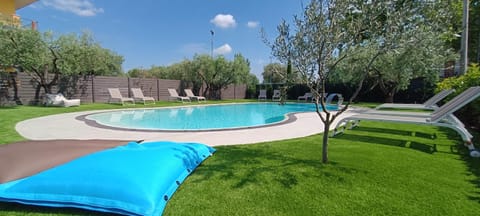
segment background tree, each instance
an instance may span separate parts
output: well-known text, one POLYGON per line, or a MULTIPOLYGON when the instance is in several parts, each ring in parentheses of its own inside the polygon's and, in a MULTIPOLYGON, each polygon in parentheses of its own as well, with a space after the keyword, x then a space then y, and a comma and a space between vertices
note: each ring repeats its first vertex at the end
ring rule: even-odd
MULTIPOLYGON (((448 96, 447 98, 452 98, 460 94, 469 88, 476 86, 480 86, 480 69, 479 65, 474 63, 468 69, 467 73, 457 77, 450 77, 445 79, 438 83, 437 88, 437 92, 448 89, 454 89, 456 90, 453 94, 448 96)), ((480 131, 480 100, 477 99, 466 105, 455 113, 465 125, 473 131, 480 131)))
MULTIPOLYGON (((57 65, 61 74, 60 79, 61 81, 58 90, 68 96, 76 94, 77 86, 82 78, 86 78, 89 76, 101 75, 106 76, 118 76, 123 75, 121 66, 123 62, 123 57, 118 55, 111 51, 103 48, 94 40, 93 35, 88 32, 84 32, 80 35, 72 34, 62 35, 56 40, 57 46, 57 52, 60 57, 59 64, 57 65)), ((82 79, 85 81, 88 79, 82 79)), ((83 84, 85 88, 87 86, 83 84)))
POLYGON ((49 46, 51 36, 47 33, 42 39, 42 35, 38 32, 30 30, 11 28, 0 28, 0 35, 2 43, 0 43, 0 47, 3 51, 1 53, 2 57, 0 61, 2 61, 1 65, 12 65, 18 68, 22 71, 28 71, 37 85, 36 92, 36 98, 39 99, 39 93, 41 88, 45 88, 45 92, 50 92, 51 86, 56 85, 58 78, 59 71, 56 68, 58 58, 55 54, 53 45, 49 46), (49 77, 50 71, 57 75, 49 77), (43 41, 44 38, 50 40, 43 41))
MULTIPOLYGON (((265 66, 262 74, 263 78, 263 84, 280 84, 279 91, 280 89, 280 104, 284 104, 287 98, 287 93, 288 89, 292 87, 296 83, 301 82, 299 76, 298 78, 299 73, 293 70, 290 60, 289 62, 288 60, 286 65, 279 63, 271 63, 265 66)), ((263 31, 262 34, 266 34, 263 31)), ((268 41, 265 42, 268 43, 268 41)))
POLYGON ((354 48, 347 49, 345 52, 353 52, 357 54, 352 58, 348 58, 341 63, 333 76, 345 82, 349 82, 353 79, 356 84, 358 74, 367 74, 367 79, 371 80, 370 91, 376 87, 381 90, 384 96, 384 101, 388 103, 393 103, 395 94, 400 91, 408 88, 412 79, 423 78, 426 83, 435 83, 438 79, 439 72, 443 67, 444 63, 451 59, 455 59, 453 51, 446 48, 444 41, 440 39, 440 34, 429 26, 421 26, 421 24, 415 24, 420 27, 411 32, 393 33, 389 47, 378 47, 377 43, 372 44, 363 44, 354 48), (364 70, 368 67, 368 71, 364 70))
MULTIPOLYGON (((182 61, 182 62, 174 64, 179 69, 175 72, 170 72, 171 74, 176 73, 182 74, 181 78, 185 83, 188 88, 192 89, 193 92, 197 95, 199 95, 203 84, 202 80, 199 77, 193 66, 194 66, 191 60, 186 59, 182 61)), ((179 76, 171 76, 170 79, 172 79, 179 76)), ((170 67, 172 66, 168 67, 166 68, 172 68, 170 67)))
POLYGON ((479 63, 480 61, 480 0, 471 0, 470 3, 470 8, 471 8, 469 16, 469 29, 470 33, 469 34, 471 38, 469 42, 470 51, 469 56, 470 61, 473 62, 479 63))
POLYGON ((445 41, 454 36, 449 24, 445 23, 454 15, 450 10, 450 4, 446 2, 403 1, 397 2, 377 3, 378 8, 370 11, 374 12, 380 18, 372 25, 377 29, 382 30, 373 33, 369 32, 361 43, 357 43, 345 50, 347 52, 355 52, 361 55, 350 55, 354 58, 343 62, 342 77, 349 73, 354 73, 352 77, 356 77, 355 73, 366 74, 368 79, 373 80, 371 90, 377 85, 385 97, 385 102, 393 103, 395 94, 399 91, 407 89, 412 79, 422 78, 429 83, 433 83, 437 81, 439 73, 445 63, 449 60, 455 59, 454 53, 445 46, 445 41), (358 69, 352 68, 354 65, 358 69))
POLYGON ((257 84, 259 84, 259 81, 256 75, 251 73, 249 73, 246 79, 245 85, 246 84, 247 86, 247 90, 246 94, 247 98, 252 98, 256 93, 257 84))
POLYGON ((135 77, 152 78, 167 79, 182 80, 184 87, 192 89, 195 94, 199 94, 204 84, 206 85, 201 94, 211 99, 220 99, 221 97, 220 92, 231 84, 236 84, 243 83, 247 85, 247 94, 252 95, 258 83, 258 78, 254 75, 250 73, 250 62, 240 54, 236 54, 233 60, 227 60, 224 56, 219 56, 214 59, 209 55, 195 55, 193 59, 191 60, 186 59, 178 63, 173 64, 169 66, 153 66, 149 69, 132 69, 128 72, 128 76, 135 77))
POLYGON ((231 62, 226 59, 222 56, 217 56, 214 60, 208 55, 196 55, 192 62, 192 67, 205 85, 203 95, 210 99, 221 99, 221 89, 227 88, 229 84, 239 83, 248 79, 250 68, 250 64, 248 60, 244 58, 241 54, 236 54, 233 61, 231 62))
POLYGON ((91 35, 84 33, 80 36, 72 35, 64 35, 56 38, 51 32, 41 33, 33 30, 20 28, 0 28, 0 47, 3 51, 0 59, 2 65, 13 65, 18 67, 22 71, 30 75, 36 86, 36 92, 35 97, 38 101, 40 97, 40 90, 43 89, 45 93, 52 93, 52 87, 58 85, 59 80, 61 75, 69 76, 80 75, 98 75, 117 74, 121 73, 121 66, 123 58, 108 50, 101 48, 98 43, 94 42, 91 35))
MULTIPOLYGON (((469 0, 469 32, 468 49, 468 53, 469 63, 476 63, 480 62, 480 0, 469 0)), ((448 17, 449 19, 445 21, 445 25, 449 25, 449 27, 455 34, 447 38, 447 45, 455 50, 459 54, 461 47, 461 38, 460 36, 462 32, 463 6, 463 0, 455 0, 451 1, 446 1, 441 3, 448 3, 449 7, 449 11, 454 15, 448 17)))
POLYGON ((128 71, 127 74, 129 77, 142 78, 155 78, 157 77, 155 73, 151 71, 153 70, 152 69, 148 70, 148 69, 139 68, 135 68, 128 71))
POLYGON ((286 73, 287 69, 288 68, 284 65, 280 63, 270 63, 264 66, 262 74, 263 78, 263 83, 283 83, 284 81, 283 77, 281 75, 286 73))

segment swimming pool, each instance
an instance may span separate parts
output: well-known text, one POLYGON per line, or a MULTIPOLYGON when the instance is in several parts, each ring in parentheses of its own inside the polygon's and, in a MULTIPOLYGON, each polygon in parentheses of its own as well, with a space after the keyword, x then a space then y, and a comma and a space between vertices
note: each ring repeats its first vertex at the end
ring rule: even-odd
MULTIPOLYGON (((195 131, 214 130, 237 129, 270 125, 285 122, 288 118, 288 114, 303 112, 315 112, 315 105, 312 103, 288 103, 284 105, 280 105, 277 103, 245 103, 241 104, 213 105, 148 109, 136 109, 105 112, 87 115, 85 119, 91 123, 93 122, 101 127, 135 130, 159 131, 195 131)), ((328 105, 327 109, 332 110, 336 110, 337 106, 328 105)))

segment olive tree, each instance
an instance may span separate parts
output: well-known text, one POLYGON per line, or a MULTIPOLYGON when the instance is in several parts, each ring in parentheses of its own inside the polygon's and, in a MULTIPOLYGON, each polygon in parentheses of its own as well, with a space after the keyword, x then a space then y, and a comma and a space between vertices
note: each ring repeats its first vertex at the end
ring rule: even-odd
POLYGON ((300 80, 298 76, 299 73, 295 72, 292 67, 290 60, 286 65, 279 63, 271 63, 264 66, 264 71, 262 74, 264 82, 280 84, 280 97, 279 104, 284 105, 287 99, 287 90, 300 80))
POLYGON ((49 33, 42 36, 38 31, 12 28, 0 28, 0 37, 3 43, 0 43, 0 49, 2 49, 2 53, 1 64, 14 66, 28 73, 37 84, 36 93, 36 97, 38 100, 41 87, 47 92, 50 92, 51 87, 57 84, 60 73, 57 66, 58 64, 58 57, 52 47, 48 47, 48 43, 51 42, 49 33), (50 72, 54 74, 54 76, 49 76, 50 72))
POLYGON ((351 6, 351 2, 347 1, 312 0, 305 8, 304 13, 300 16, 294 16, 294 29, 292 30, 290 26, 285 20, 277 27, 278 35, 273 43, 266 41, 272 50, 272 55, 276 57, 279 61, 285 64, 290 64, 298 71, 301 81, 308 86, 313 94, 317 113, 323 123, 324 134, 323 134, 322 157, 322 163, 328 163, 328 139, 330 126, 337 117, 347 109, 348 105, 335 112, 326 109, 325 102, 325 87, 329 75, 335 68, 337 64, 347 57, 346 52, 342 52, 341 49, 350 46, 355 40, 361 32, 361 19, 351 19, 351 15, 356 11, 351 6))
POLYGON ((423 5, 429 5, 433 1, 374 1, 352 0, 346 1, 324 0, 312 0, 305 8, 301 16, 294 16, 293 30, 285 20, 277 27, 278 35, 272 43, 266 43, 272 48, 272 55, 285 64, 291 62, 292 66, 297 69, 303 82, 308 86, 313 94, 317 113, 323 123, 323 129, 322 162, 328 163, 328 140, 330 127, 337 117, 347 110, 349 105, 354 99, 362 88, 363 82, 371 71, 373 63, 388 52, 408 47, 407 44, 412 44, 416 42, 407 39, 415 34, 421 23, 429 24, 427 18, 422 15, 423 5), (361 58, 365 64, 357 64, 353 60, 351 65, 358 73, 349 76, 357 83, 357 88, 351 96, 345 106, 334 112, 326 109, 325 102, 325 87, 331 76, 340 71, 339 65, 349 60, 361 58), (369 53, 365 54, 364 47, 370 47, 369 53), (406 43, 398 43, 399 40, 406 43))
POLYGON ((209 55, 196 54, 192 60, 186 59, 168 66, 153 66, 149 69, 133 69, 127 72, 130 77, 141 77, 150 78, 155 77, 161 79, 171 79, 182 80, 184 85, 188 86, 190 88, 197 94, 199 94, 202 87, 205 86, 201 95, 203 95, 210 99, 221 99, 221 90, 226 88, 231 84, 243 83, 247 85, 247 91, 251 92, 255 87, 258 82, 256 76, 250 73, 250 62, 240 54, 235 54, 233 60, 229 60, 222 56, 218 56, 213 58, 209 55))
POLYGON ((40 99, 40 90, 43 89, 45 93, 52 93, 52 87, 58 85, 61 75, 65 75, 65 77, 73 77, 76 75, 97 75, 117 74, 121 73, 121 66, 123 58, 108 50, 101 48, 99 44, 93 41, 91 35, 84 33, 80 36, 74 35, 63 35, 56 37, 50 32, 41 33, 34 30, 19 28, 0 28, 0 33, 1 65, 11 65, 30 75, 35 84, 36 88, 35 99, 40 99))
POLYGON ((227 88, 231 84, 244 82, 249 80, 250 68, 250 64, 248 60, 244 58, 241 54, 235 54, 233 61, 229 61, 223 56, 218 56, 214 59, 208 55, 196 55, 192 61, 192 66, 193 70, 197 72, 198 77, 200 77, 203 82, 206 86, 203 93, 207 98, 212 99, 221 99, 221 90, 227 88))
MULTIPOLYGON (((72 95, 76 93, 78 84, 80 83, 80 89, 85 89, 86 85, 81 80, 89 76, 103 75, 114 76, 118 76, 123 75, 121 66, 124 60, 123 57, 118 55, 112 51, 101 47, 99 43, 94 40, 93 35, 87 32, 84 32, 80 35, 72 34, 62 35, 56 39, 56 52, 59 57, 59 63, 57 66, 61 75, 60 77, 61 81, 58 89, 65 94, 72 95)), ((82 80, 86 81, 89 79, 84 79, 82 80)))
POLYGON ((284 82, 285 79, 282 76, 282 74, 285 74, 287 69, 287 67, 280 63, 271 63, 264 66, 262 74, 264 84, 265 83, 280 83, 284 82))
POLYGON ((380 18, 375 25, 383 31, 373 32, 369 29, 366 39, 347 48, 342 51, 355 53, 341 63, 333 76, 347 82, 355 82, 363 75, 367 75, 368 79, 373 81, 370 89, 378 86, 384 95, 385 102, 393 103, 395 94, 399 91, 407 89, 412 79, 423 78, 430 83, 436 82, 439 72, 446 61, 455 59, 452 50, 447 48, 445 41, 454 34, 449 29, 445 19, 453 14, 448 10, 449 5, 444 2, 437 3, 420 1, 404 1, 400 3, 381 3, 377 13, 380 18))

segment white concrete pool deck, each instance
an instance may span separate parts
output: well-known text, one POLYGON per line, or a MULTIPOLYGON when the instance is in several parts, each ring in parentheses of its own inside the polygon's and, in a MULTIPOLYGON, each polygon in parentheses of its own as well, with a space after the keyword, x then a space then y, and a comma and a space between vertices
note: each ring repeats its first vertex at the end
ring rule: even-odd
MULTIPOLYGON (((19 134, 28 139, 33 140, 71 139, 82 140, 96 139, 105 140, 127 140, 132 141, 136 140, 155 141, 197 142, 213 146, 243 144, 247 144, 303 137, 323 132, 323 124, 318 115, 314 112, 308 113, 301 113, 295 114, 297 119, 293 122, 265 127, 232 130, 214 131, 190 132, 183 132, 131 131, 108 129, 90 126, 83 121, 75 119, 76 117, 87 114, 106 111, 89 111, 61 114, 53 115, 31 119, 20 122, 16 125, 16 129, 19 134)), ((341 115, 334 123, 338 122, 341 118, 349 116, 358 112, 363 109, 358 109, 352 108, 341 115)))

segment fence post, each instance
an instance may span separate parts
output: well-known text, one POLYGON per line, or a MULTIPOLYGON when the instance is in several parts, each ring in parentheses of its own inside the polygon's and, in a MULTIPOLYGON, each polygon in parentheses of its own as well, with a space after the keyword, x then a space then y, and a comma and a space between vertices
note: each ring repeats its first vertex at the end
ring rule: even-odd
POLYGON ((95 103, 95 85, 94 81, 95 77, 94 75, 89 76, 91 77, 92 91, 92 103, 95 103))
POLYGON ((160 83, 159 85, 160 81, 157 77, 156 81, 157 87, 157 101, 161 100, 160 99, 160 83))
POLYGON ((127 93, 128 97, 131 97, 130 92, 130 77, 127 77, 127 93))

